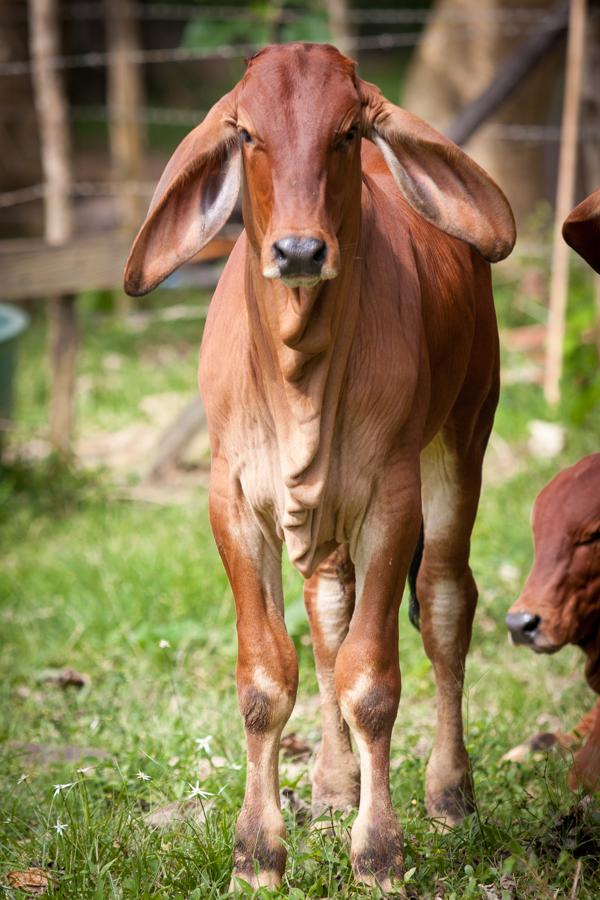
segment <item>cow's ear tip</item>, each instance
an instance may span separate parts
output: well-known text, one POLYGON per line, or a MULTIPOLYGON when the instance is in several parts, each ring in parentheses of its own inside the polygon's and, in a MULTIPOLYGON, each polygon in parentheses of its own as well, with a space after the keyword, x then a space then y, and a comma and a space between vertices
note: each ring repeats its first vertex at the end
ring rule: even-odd
POLYGON ((495 263, 506 259, 511 253, 514 248, 516 240, 516 233, 500 241, 494 248, 492 256, 490 257, 490 261, 495 263))
POLYGON ((126 294, 133 297, 140 297, 149 293, 156 285, 147 278, 145 278, 143 272, 126 267, 123 280, 123 287, 126 294))

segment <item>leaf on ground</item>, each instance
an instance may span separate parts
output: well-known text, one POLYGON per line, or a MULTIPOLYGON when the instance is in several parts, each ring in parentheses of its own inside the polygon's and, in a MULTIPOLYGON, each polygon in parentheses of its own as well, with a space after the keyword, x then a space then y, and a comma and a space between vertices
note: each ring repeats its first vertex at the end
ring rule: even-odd
POLYGON ((313 752, 313 747, 307 743, 295 732, 290 732, 282 737, 280 745, 281 750, 285 756, 293 759, 309 757, 313 752))
POLYGON ((12 888, 19 890, 31 895, 40 895, 46 892, 53 877, 52 873, 37 867, 32 867, 22 871, 11 871, 7 873, 7 878, 12 888))
POLYGON ((101 748, 89 747, 81 747, 69 745, 51 745, 11 741, 8 745, 13 752, 21 757, 21 761, 26 765, 47 764, 58 762, 77 762, 86 757, 101 759, 108 757, 107 751, 101 748))
POLYGON ((90 677, 86 674, 80 673, 70 667, 66 667, 61 669, 46 669, 39 673, 37 677, 37 681, 42 683, 55 685, 62 688, 73 687, 80 689, 90 684, 90 677))
POLYGON ((211 801, 201 801, 195 798, 182 801, 176 801, 153 809, 143 816, 143 821, 146 826, 156 829, 166 829, 174 825, 186 822, 191 822, 197 825, 201 825, 205 823, 209 809, 213 805, 211 801))

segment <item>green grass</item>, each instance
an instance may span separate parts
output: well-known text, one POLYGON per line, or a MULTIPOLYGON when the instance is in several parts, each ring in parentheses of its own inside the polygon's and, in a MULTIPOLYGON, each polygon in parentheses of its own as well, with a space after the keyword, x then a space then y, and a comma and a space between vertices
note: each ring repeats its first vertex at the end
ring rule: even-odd
MULTIPOLYGON (((235 819, 243 794, 244 764, 243 735, 236 704, 234 676, 236 644, 232 598, 208 527, 206 496, 200 488, 188 506, 160 507, 124 501, 105 475, 71 471, 49 460, 9 466, 0 483, 0 630, 3 640, 0 685, 1 730, 0 767, 0 881, 8 896, 24 896, 8 888, 6 872, 39 865, 56 873, 49 895, 66 898, 216 898, 226 895, 235 819), (210 795, 206 825, 179 823, 162 833, 147 828, 143 818, 146 811, 186 796, 197 780, 210 795), (20 744, 100 749, 107 755, 73 762, 25 762, 20 744), (79 691, 52 686, 43 681, 43 671, 68 665, 90 676, 89 684, 79 691), (211 754, 197 748, 196 739, 211 734, 211 754), (57 821, 68 825, 61 835, 55 829, 57 821), (70 786, 54 794, 57 783, 70 786)), ((472 564, 481 590, 465 693, 467 741, 473 764, 478 806, 476 816, 447 834, 436 833, 424 814, 423 775, 435 717, 431 668, 404 611, 401 618, 402 702, 394 734, 392 786, 395 807, 405 829, 407 890, 412 897, 482 897, 482 885, 494 885, 497 897, 533 897, 568 896, 577 870, 579 898, 600 894, 597 856, 583 856, 578 870, 577 834, 565 834, 560 822, 577 798, 565 787, 569 761, 550 753, 515 767, 501 763, 502 753, 536 731, 573 724, 594 700, 583 680, 581 655, 572 647, 549 659, 509 647, 502 620, 532 561, 528 514, 537 490, 560 468, 596 448, 592 425, 570 423, 568 403, 550 416, 536 387, 517 385, 504 389, 496 430, 522 463, 515 476, 486 488, 473 542, 472 564), (526 455, 527 423, 531 418, 554 418, 569 424, 567 445, 559 458, 542 462, 526 455)), ((200 321, 152 322, 140 333, 86 303, 80 372, 87 386, 80 398, 79 429, 117 429, 144 415, 138 404, 147 393, 193 392, 200 321), (110 353, 123 357, 119 369, 105 366, 110 353)), ((288 812, 290 853, 282 897, 378 896, 353 884, 346 843, 297 823, 288 812)), ((298 575, 285 565, 286 617, 299 654, 301 678, 298 708, 289 727, 314 744, 320 731, 314 703, 316 684, 298 575)), ((42 363, 46 323, 37 318, 23 343, 18 389, 17 440, 24 440, 43 430, 47 383, 42 363)), ((306 767, 282 760, 282 784, 311 799, 306 767)), ((600 840, 600 825, 588 816, 581 831, 600 840)))

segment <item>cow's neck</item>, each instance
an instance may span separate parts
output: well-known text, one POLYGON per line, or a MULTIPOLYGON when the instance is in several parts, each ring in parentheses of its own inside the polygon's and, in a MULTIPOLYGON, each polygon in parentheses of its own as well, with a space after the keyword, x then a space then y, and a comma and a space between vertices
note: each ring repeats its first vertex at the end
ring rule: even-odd
POLYGON ((302 572, 312 569, 322 511, 322 500, 329 469, 331 450, 339 399, 358 315, 360 288, 360 268, 357 251, 359 240, 359 225, 353 234, 339 237, 343 252, 341 271, 337 277, 310 291, 286 288, 280 281, 269 281, 262 276, 258 257, 250 252, 246 274, 250 324, 256 356, 255 371, 262 380, 264 393, 273 413, 284 490, 282 528, 290 556, 302 572))

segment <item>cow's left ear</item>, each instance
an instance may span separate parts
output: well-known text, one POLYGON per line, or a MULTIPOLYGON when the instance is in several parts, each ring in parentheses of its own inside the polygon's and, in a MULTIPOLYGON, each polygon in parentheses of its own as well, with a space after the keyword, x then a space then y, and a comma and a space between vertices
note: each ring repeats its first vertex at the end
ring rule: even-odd
POLYGON ((572 211, 564 222, 562 232, 565 240, 596 272, 600 274, 600 188, 583 201, 572 211))
POLYGON ((513 214, 504 194, 487 173, 454 144, 422 120, 388 101, 374 85, 358 79, 358 87, 363 106, 363 134, 379 147, 406 200, 421 216, 441 230, 474 246, 485 259, 495 262, 507 257, 515 244, 516 232, 513 214))

